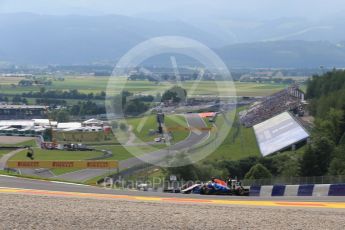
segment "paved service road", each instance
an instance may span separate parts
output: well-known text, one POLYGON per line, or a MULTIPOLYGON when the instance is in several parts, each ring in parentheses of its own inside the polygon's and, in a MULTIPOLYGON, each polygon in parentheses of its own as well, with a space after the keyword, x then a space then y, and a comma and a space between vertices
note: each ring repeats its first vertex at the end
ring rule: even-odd
MULTIPOLYGON (((209 136, 209 131, 192 131, 190 135, 184 140, 173 145, 171 145, 169 149, 164 149, 142 155, 140 157, 141 159, 136 158, 132 158, 125 160, 119 162, 120 171, 122 170, 138 166, 144 164, 144 162, 161 162, 165 160, 168 155, 174 155, 180 151, 184 149, 190 148, 194 145, 203 141, 209 136)), ((98 169, 85 169, 81 170, 56 176, 55 178, 60 179, 71 181, 75 181, 82 182, 92 178, 106 174, 110 170, 98 169)), ((206 127, 206 125, 201 117, 197 114, 186 114, 186 119, 188 123, 191 128, 200 128, 206 127)))

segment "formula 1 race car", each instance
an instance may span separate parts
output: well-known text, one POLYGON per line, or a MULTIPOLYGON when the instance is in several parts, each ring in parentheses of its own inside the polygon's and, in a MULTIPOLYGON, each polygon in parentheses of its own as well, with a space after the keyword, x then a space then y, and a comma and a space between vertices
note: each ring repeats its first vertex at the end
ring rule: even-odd
POLYGON ((195 184, 181 190, 181 193, 187 194, 194 193, 192 194, 213 195, 231 195, 244 196, 248 196, 249 194, 249 189, 244 188, 237 180, 231 180, 228 187, 225 183, 217 183, 213 180, 204 184, 195 184))

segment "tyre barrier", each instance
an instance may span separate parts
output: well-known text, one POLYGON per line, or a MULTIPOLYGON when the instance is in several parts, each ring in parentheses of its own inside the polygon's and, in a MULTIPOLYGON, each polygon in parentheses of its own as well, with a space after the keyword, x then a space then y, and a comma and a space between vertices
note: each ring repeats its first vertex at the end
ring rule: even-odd
POLYGON ((250 191, 249 196, 260 196, 264 197, 277 196, 345 196, 345 184, 304 184, 302 185, 276 185, 266 186, 254 185, 250 186, 250 191))

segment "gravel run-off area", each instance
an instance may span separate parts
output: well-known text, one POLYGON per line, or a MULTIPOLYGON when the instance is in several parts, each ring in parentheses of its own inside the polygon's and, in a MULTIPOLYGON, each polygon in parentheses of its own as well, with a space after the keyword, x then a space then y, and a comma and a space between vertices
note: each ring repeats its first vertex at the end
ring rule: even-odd
POLYGON ((0 229, 124 229, 280 229, 345 229, 345 209, 331 209, 284 207, 265 207, 184 203, 180 203, 122 200, 116 199, 75 198, 54 196, 10 194, 0 194, 0 229))

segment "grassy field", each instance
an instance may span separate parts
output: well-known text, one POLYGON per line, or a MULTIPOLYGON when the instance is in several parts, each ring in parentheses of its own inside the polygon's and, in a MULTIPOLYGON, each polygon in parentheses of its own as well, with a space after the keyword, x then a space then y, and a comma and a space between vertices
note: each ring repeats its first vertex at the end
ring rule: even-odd
POLYGON ((208 128, 212 128, 213 126, 213 122, 210 122, 209 119, 211 118, 207 117, 203 117, 205 118, 201 118, 203 119, 205 123, 208 128))
MULTIPOLYGON (((34 156, 35 160, 83 160, 92 158, 97 157, 102 155, 104 154, 99 152, 93 151, 73 151, 51 150, 47 150, 36 148, 34 150, 34 156)), ((51 171, 56 175, 58 175, 78 170, 79 169, 71 168, 63 168, 59 169, 52 169, 51 171)), ((27 151, 23 150, 15 155, 9 160, 29 160, 26 156, 27 151)))
POLYGON ((148 146, 142 146, 138 147, 132 146, 127 146, 125 149, 123 146, 119 145, 115 145, 111 146, 112 145, 98 146, 93 146, 97 149, 109 150, 112 151, 113 155, 113 157, 109 158, 106 159, 109 160, 125 160, 129 158, 135 157, 134 155, 129 152, 135 151, 139 149, 140 151, 141 152, 137 152, 136 155, 139 155, 147 153, 153 151, 158 150, 155 148, 161 148, 166 147, 166 146, 162 144, 160 145, 155 145, 154 147, 148 146))
MULTIPOLYGON (((36 148, 34 150, 34 154, 35 160, 80 160, 92 158, 97 157, 102 155, 102 153, 93 151, 72 151, 52 150, 47 150, 36 148)), ((15 155, 9 160, 29 160, 26 156, 26 150, 23 150, 15 155)))
MULTIPOLYGON (((154 148, 149 146, 140 146, 139 150, 141 151, 139 153, 138 151, 138 147, 130 147, 124 148, 123 146, 119 145, 106 145, 102 146, 92 146, 96 149, 103 150, 108 150, 112 151, 113 155, 112 157, 103 160, 117 160, 119 161, 124 160, 135 157, 133 154, 131 154, 132 151, 136 151, 136 156, 157 150, 155 148, 164 147, 166 147, 162 145, 156 146, 154 148)), ((62 174, 79 170, 80 169, 53 169, 52 171, 55 175, 59 175, 62 174)), ((85 156, 80 156, 83 157, 85 156)))
POLYGON ((216 151, 209 156, 206 160, 237 160, 245 157, 252 156, 259 156, 260 154, 256 141, 254 132, 252 128, 246 128, 242 127, 236 128, 232 128, 227 138, 219 147, 216 151))
POLYGON ((127 123, 131 126, 132 126, 132 131, 138 139, 139 138, 141 141, 146 142, 154 141, 153 140, 155 136, 156 135, 149 135, 149 131, 152 130, 157 130, 157 126, 156 117, 153 115, 149 115, 151 116, 148 116, 140 118, 131 118, 127 119, 127 123))
POLYGON ((103 131, 95 132, 86 132, 70 131, 66 132, 60 131, 59 132, 55 132, 53 133, 54 139, 58 141, 60 143, 81 142, 87 145, 109 144, 116 144, 119 142, 118 141, 112 133, 107 134, 106 136, 103 131))
POLYGON ((133 157, 133 155, 128 152, 123 146, 119 145, 110 145, 106 146, 95 146, 96 149, 108 150, 112 151, 113 155, 113 157, 109 158, 106 159, 109 160, 124 160, 133 157))
MULTIPOLYGON (((245 157, 252 156, 259 156, 260 154, 259 148, 257 144, 256 139, 253 128, 246 128, 239 124, 238 116, 236 116, 231 129, 223 143, 216 150, 205 159, 206 161, 225 160, 237 160, 245 157)), ((216 122, 218 126, 222 123, 222 116, 218 116, 216 122)), ((235 112, 238 113, 239 109, 235 112)), ((235 111, 231 112, 234 113, 235 111)))
MULTIPOLYGON (((95 151, 73 151, 51 150, 47 150, 35 148, 34 151, 34 156, 35 160, 84 160, 93 158, 98 157, 103 155, 103 153, 95 151)), ((109 150, 113 152, 113 156, 104 160, 123 160, 134 157, 130 152, 132 151, 136 151, 139 149, 136 147, 128 147, 127 146, 128 150, 120 145, 105 145, 101 146, 94 146, 95 149, 104 150, 109 150)), ((56 175, 58 175, 78 170, 80 170, 75 168, 66 169, 65 167, 60 169, 52 169, 51 171, 56 175)), ((23 150, 18 153, 9 160, 29 160, 26 156, 27 151, 23 150)), ((140 146, 140 152, 136 154, 138 155, 142 154, 156 150, 157 149, 147 146, 140 146)), ((0 150, 0 156, 7 153, 12 150, 0 150)), ((161 145, 156 147, 166 147, 161 145)))
POLYGON ((14 150, 0 150, 0 158, 4 155, 14 150))
MULTIPOLYGON (((81 101, 80 99, 60 99, 66 101, 66 104, 69 105, 74 105, 79 104, 77 103, 81 101)), ((28 104, 36 104, 36 100, 41 98, 26 98, 28 102, 28 104)), ((90 100, 93 102, 99 105, 103 105, 104 104, 104 100, 90 100)), ((8 96, 8 97, 11 102, 14 96, 8 96)))
POLYGON ((0 84, 3 85, 10 85, 15 84, 15 85, 19 83, 19 81, 23 80, 25 78, 23 77, 6 77, 0 76, 0 84))
MULTIPOLYGON (((255 136, 252 128, 245 128, 238 123, 238 120, 235 120, 233 127, 223 143, 219 146, 217 150, 207 157, 204 161, 225 160, 237 160, 249 156, 256 156, 260 155, 255 136)), ((77 152, 71 151, 49 150, 44 150, 35 148, 35 160, 82 160, 97 157, 102 155, 102 153, 93 151, 77 152)), ((134 157, 131 153, 132 151, 136 151, 136 155, 138 155, 154 151, 158 148, 162 148, 167 147, 163 144, 152 147, 153 146, 136 146, 125 148, 120 145, 95 145, 94 147, 101 150, 103 149, 112 151, 113 156, 106 160, 123 160, 134 157)), ((156 119, 154 115, 148 116, 140 130, 136 129, 140 124, 141 118, 133 118, 128 121, 133 127, 133 131, 142 141, 153 141, 154 136, 148 136, 148 130, 156 128, 156 119)), ((167 127, 177 127, 182 126, 187 127, 187 123, 183 116, 179 115, 168 115, 165 119, 165 123, 167 127)), ((176 142, 183 140, 189 135, 189 132, 183 131, 174 131, 173 135, 176 142)), ((10 159, 12 160, 27 160, 26 151, 23 150, 10 159)), ((52 172, 57 175, 77 170, 78 169, 53 169, 52 172)), ((221 115, 217 117, 216 125, 221 125, 224 119, 221 115)), ((211 132, 211 138, 214 133, 211 132)))
MULTIPOLYGON (((209 162, 227 160, 238 160, 250 156, 260 156, 259 148, 257 144, 256 139, 253 128, 246 128, 240 125, 239 125, 237 116, 235 119, 234 124, 224 141, 216 150, 203 160, 203 162, 209 162)), ((134 177, 149 179, 152 177, 161 177, 161 178, 166 176, 162 169, 154 169, 157 171, 144 171, 133 176, 134 177)), ((211 132, 209 139, 204 143, 200 144, 201 147, 205 144, 210 143, 216 138, 215 132, 211 132)), ((220 126, 224 121, 224 117, 221 115, 219 115, 216 120, 216 125, 220 126)), ((240 108, 236 111, 234 111, 227 115, 230 117, 232 116, 236 113, 244 108, 240 108)), ((204 118, 205 122, 209 122, 207 118, 204 118)))
MULTIPOLYGON (((167 115, 165 119, 165 126, 168 128, 187 128, 188 126, 188 125, 184 116, 180 115, 167 115)), ((173 142, 175 143, 181 141, 185 139, 189 136, 190 132, 189 130, 187 131, 181 130, 171 131, 173 138, 173 142)))
MULTIPOLYGON (((155 115, 152 115, 141 118, 132 118, 127 120, 127 123, 132 126, 132 130, 133 132, 141 141, 146 142, 152 142, 156 136, 157 135, 149 135, 150 130, 157 130, 157 126, 156 117, 155 115)), ((188 127, 187 123, 185 119, 182 115, 166 115, 165 118, 165 126, 168 128, 184 127, 188 127)), ((177 130, 172 132, 174 142, 178 142, 183 140, 188 137, 189 133, 188 131, 183 131, 177 130)))
MULTIPOLYGON (((109 77, 77 76, 66 76, 64 81, 53 81, 52 86, 45 86, 46 90, 66 90, 77 89, 81 92, 86 93, 98 93, 102 91, 106 91, 109 77)), ((135 93, 149 93, 150 91, 155 95, 154 91, 163 91, 171 87, 172 83, 163 82, 157 85, 153 82, 139 80, 141 81, 128 81, 123 77, 118 77, 113 87, 114 93, 118 93, 122 90, 126 90, 135 93)), ((266 96, 284 88, 286 85, 283 84, 259 83, 233 82, 238 96, 266 96)), ((224 82, 208 81, 201 81, 194 86, 195 82, 193 81, 182 81, 182 87, 186 89, 190 95, 213 95, 217 94, 224 95, 230 90, 224 82), (191 92, 194 87, 194 93, 191 92)), ((28 87, 16 87, 14 88, 6 82, 4 84, 0 82, 2 94, 16 94, 33 91, 39 91, 40 87, 36 86, 28 87)), ((12 78, 10 82, 14 82, 12 78)))

